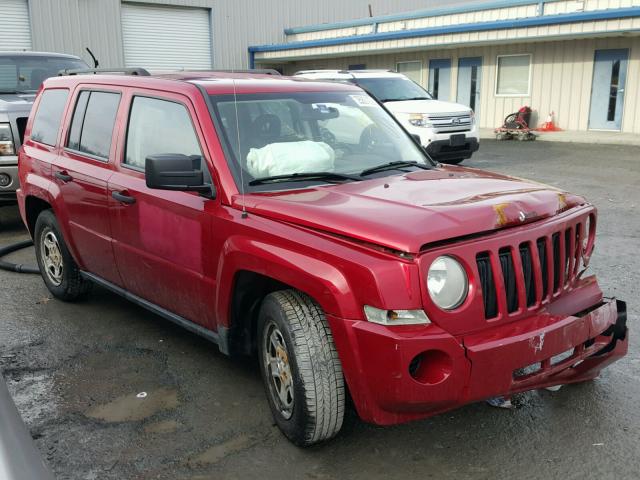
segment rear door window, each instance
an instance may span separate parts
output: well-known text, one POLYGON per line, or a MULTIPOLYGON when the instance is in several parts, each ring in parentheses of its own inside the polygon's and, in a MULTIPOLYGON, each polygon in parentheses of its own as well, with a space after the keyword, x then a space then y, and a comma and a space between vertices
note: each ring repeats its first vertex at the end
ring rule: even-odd
POLYGON ((112 136, 117 112, 120 100, 120 94, 113 92, 91 91, 82 91, 78 97, 72 120, 67 147, 73 150, 106 160, 108 159, 112 141, 112 136))
POLYGON ((37 142, 52 146, 56 145, 61 119, 67 99, 69 93, 67 89, 50 89, 44 91, 41 96, 40 102, 34 120, 31 132, 31 139, 37 142))

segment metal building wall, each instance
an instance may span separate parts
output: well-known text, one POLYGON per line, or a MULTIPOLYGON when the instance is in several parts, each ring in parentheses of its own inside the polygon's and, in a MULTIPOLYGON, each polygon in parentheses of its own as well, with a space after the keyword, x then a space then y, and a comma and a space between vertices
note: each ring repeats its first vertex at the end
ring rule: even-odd
POLYGON ((478 1, 452 0, 242 0, 219 0, 215 2, 213 13, 214 56, 216 67, 229 68, 248 65, 247 46, 254 45, 285 42, 285 37, 283 32, 284 28, 369 17, 368 5, 371 4, 373 15, 381 15, 428 8, 464 4, 483 3, 478 1))
POLYGON ((416 60, 422 61, 423 68, 422 85, 427 87, 429 59, 451 58, 451 100, 455 101, 457 86, 457 69, 458 57, 483 57, 479 122, 481 127, 488 128, 499 126, 507 114, 517 111, 523 105, 528 105, 539 112, 540 121, 544 121, 549 112, 554 111, 556 123, 565 130, 588 130, 588 124, 595 49, 626 48, 630 50, 622 125, 622 132, 640 133, 640 84, 637 80, 640 76, 640 37, 629 37, 605 38, 496 45, 492 46, 429 50, 319 59, 291 63, 286 66, 286 73, 292 73, 298 70, 323 68, 338 69, 347 68, 348 64, 365 63, 368 68, 395 68, 396 62, 416 60), (495 91, 497 55, 532 53, 531 96, 497 97, 495 91))
MULTIPOLYGON (((211 8, 214 67, 219 68, 248 68, 248 45, 275 43, 284 42, 284 28, 320 23, 354 19, 368 16, 368 5, 371 4, 374 15, 379 15, 463 3, 482 3, 460 0, 228 0, 135 0, 137 4, 144 3, 211 8)), ((28 0, 32 28, 33 50, 73 53, 79 55, 89 61, 89 57, 83 49, 87 46, 93 50, 103 66, 122 66, 124 62, 121 22, 121 0, 28 0)))

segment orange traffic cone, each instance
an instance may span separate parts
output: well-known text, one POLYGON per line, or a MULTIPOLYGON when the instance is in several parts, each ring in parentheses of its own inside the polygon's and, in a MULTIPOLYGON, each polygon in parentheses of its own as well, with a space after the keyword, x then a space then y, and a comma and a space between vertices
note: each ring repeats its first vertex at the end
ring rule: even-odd
POLYGON ((534 130, 539 131, 548 131, 546 132, 555 131, 562 131, 562 129, 556 126, 553 120, 554 114, 553 110, 547 117, 546 121, 542 124, 542 126, 534 130))

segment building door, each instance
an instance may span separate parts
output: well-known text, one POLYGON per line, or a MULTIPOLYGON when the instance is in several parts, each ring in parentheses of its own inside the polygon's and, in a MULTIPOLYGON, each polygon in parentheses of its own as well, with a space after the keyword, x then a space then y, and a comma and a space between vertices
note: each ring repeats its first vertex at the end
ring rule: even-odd
MULTIPOLYGON (((27 0, 2 0, 0 3, 0 51, 14 51, 31 50, 32 46, 29 13, 29 9, 27 0)), ((5 72, 0 71, 0 77, 5 72)))
POLYGON ((450 88, 451 78, 450 74, 451 66, 451 59, 435 59, 429 61, 429 91, 435 99, 446 101, 450 101, 450 88))
POLYGON ((621 126, 624 100, 624 95, 629 51, 625 49, 613 49, 609 50, 597 50, 595 54, 589 122, 589 129, 608 130, 620 130, 621 126))
POLYGON ((126 67, 140 67, 157 70, 208 69, 212 68, 212 36, 209 10, 200 8, 181 7, 122 2, 121 7, 122 29, 125 63, 126 67))
POLYGON ((482 61, 482 57, 467 57, 465 58, 460 58, 458 64, 457 102, 470 107, 475 112, 477 117, 480 104, 481 71, 482 61))

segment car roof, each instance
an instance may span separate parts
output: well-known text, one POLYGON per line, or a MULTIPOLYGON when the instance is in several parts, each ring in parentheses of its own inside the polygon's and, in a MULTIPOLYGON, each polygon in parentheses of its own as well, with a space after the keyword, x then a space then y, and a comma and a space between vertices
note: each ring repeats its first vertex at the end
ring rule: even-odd
POLYGON ((332 91, 361 91, 357 86, 325 81, 314 81, 299 77, 291 77, 258 73, 222 72, 211 71, 209 72, 183 72, 143 75, 91 74, 72 75, 52 77, 44 81, 44 88, 50 88, 63 87, 72 88, 79 84, 91 84, 105 86, 109 85, 126 87, 130 86, 155 90, 178 92, 195 87, 202 88, 209 94, 231 94, 235 92, 239 94, 279 92, 332 91))
POLYGON ((68 54, 52 52, 23 51, 0 51, 0 57, 42 57, 63 58, 81 60, 79 56, 68 54))

